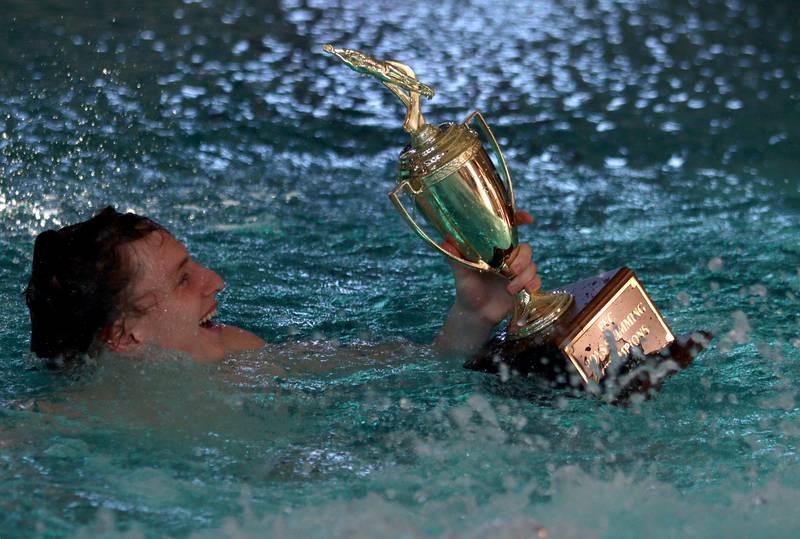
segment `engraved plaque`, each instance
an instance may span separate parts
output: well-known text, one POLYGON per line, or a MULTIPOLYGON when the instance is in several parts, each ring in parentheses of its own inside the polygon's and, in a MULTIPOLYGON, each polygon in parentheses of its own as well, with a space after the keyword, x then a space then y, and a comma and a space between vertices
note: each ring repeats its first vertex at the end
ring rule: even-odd
POLYGON ((654 354, 675 340, 674 335, 634 274, 627 268, 622 268, 607 286, 612 295, 605 301, 599 303, 595 309, 587 309, 584 316, 573 319, 572 324, 568 325, 559 338, 558 345, 577 370, 584 382, 600 380, 613 357, 626 358, 636 346, 645 354, 654 354), (624 280, 621 286, 616 284, 624 280))
MULTIPOLYGON (((493 339, 484 352, 466 362, 464 367, 485 372, 507 372, 523 376, 535 374, 548 379, 557 385, 584 385, 592 383, 605 384, 607 371, 615 357, 619 359, 620 373, 626 373, 643 364, 656 365, 667 359, 673 360, 676 369, 686 368, 705 347, 712 336, 708 332, 699 331, 688 333, 676 338, 633 271, 624 267, 561 287, 575 297, 575 304, 572 310, 560 319, 549 336, 541 339, 519 340, 507 339, 503 332, 493 339)), ((661 382, 634 377, 626 389, 658 388, 661 382)))

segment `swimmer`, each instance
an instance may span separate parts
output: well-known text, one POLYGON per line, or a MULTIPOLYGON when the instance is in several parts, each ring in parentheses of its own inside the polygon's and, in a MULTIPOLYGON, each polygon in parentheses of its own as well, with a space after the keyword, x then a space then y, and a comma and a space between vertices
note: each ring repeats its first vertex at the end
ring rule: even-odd
MULTIPOLYGON (((44 231, 35 239, 31 277, 24 293, 31 317, 31 349, 38 357, 68 362, 84 355, 93 356, 104 350, 122 354, 133 354, 149 346, 185 352, 198 362, 215 362, 232 353, 264 347, 265 341, 249 331, 214 321, 218 306, 216 297, 225 285, 218 274, 192 259, 186 247, 159 224, 145 217, 130 213, 120 213, 109 206, 88 220, 56 230, 44 231)), ((456 297, 433 347, 441 354, 469 354, 478 350, 487 340, 493 327, 508 314, 515 294, 524 288, 531 292, 538 290, 541 284, 527 244, 520 244, 520 250, 511 267, 517 276, 512 282, 492 273, 480 273, 451 262, 456 287, 456 297)), ((527 212, 517 212, 517 223, 527 224, 534 220, 527 212)), ((454 254, 459 254, 455 247, 445 243, 443 247, 454 254)))

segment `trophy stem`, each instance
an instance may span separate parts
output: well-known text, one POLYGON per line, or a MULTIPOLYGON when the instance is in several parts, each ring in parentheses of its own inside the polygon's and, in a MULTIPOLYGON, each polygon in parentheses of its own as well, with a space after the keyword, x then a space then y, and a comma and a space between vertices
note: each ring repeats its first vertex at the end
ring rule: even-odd
POLYGON ((516 296, 514 304, 512 318, 507 329, 507 336, 510 341, 525 338, 535 338, 547 336, 551 331, 555 322, 573 306, 574 298, 571 293, 565 292, 529 293, 523 289, 516 296))

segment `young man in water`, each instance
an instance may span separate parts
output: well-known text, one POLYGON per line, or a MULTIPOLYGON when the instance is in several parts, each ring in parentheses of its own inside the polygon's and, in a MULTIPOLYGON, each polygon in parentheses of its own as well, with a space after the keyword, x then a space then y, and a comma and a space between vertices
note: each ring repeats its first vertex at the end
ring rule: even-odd
MULTIPOLYGON (((162 227, 150 219, 130 213, 122 214, 108 206, 88 221, 38 234, 35 242, 32 273, 25 295, 31 317, 31 348, 39 357, 71 359, 105 349, 124 354, 136 352, 149 345, 185 352, 199 362, 219 361, 230 353, 262 347, 266 342, 247 330, 213 322, 218 306, 216 296, 225 286, 220 276, 192 259, 185 246, 162 227)), ((505 317, 511 307, 513 295, 524 288, 532 292, 541 285, 528 244, 522 244, 510 266, 517 276, 511 283, 493 273, 479 273, 451 263, 456 283, 456 299, 434 344, 439 353, 468 354, 478 349, 487 339, 493 326, 505 317)), ((518 211, 517 221, 524 224, 532 222, 532 216, 518 211)), ((457 254, 453 246, 445 244, 446 249, 457 254)))

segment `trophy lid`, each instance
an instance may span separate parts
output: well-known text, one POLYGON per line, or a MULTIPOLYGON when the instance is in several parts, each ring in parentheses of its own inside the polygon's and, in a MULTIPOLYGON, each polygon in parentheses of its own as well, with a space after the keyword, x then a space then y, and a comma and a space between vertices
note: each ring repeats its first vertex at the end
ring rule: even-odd
POLYGON ((465 163, 470 160, 481 147, 481 142, 476 132, 464 124, 452 123, 445 123, 435 126, 424 122, 412 136, 412 143, 401 152, 399 168, 399 180, 408 180, 414 190, 426 188, 456 171, 465 163))

